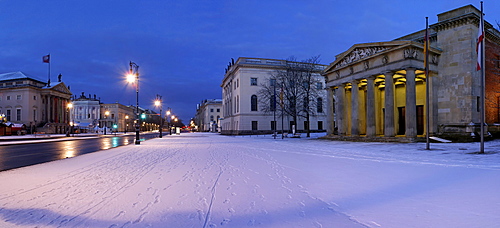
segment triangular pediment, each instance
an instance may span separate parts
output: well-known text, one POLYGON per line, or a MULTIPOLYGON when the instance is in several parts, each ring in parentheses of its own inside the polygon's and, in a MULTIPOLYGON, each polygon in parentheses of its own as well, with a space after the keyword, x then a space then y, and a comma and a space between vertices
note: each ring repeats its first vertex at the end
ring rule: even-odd
POLYGON ((408 45, 413 42, 409 41, 391 41, 389 42, 380 42, 370 43, 356 44, 354 45, 346 51, 336 56, 336 60, 327 67, 326 71, 343 67, 359 61, 365 60, 377 55, 388 52, 392 49, 408 45))
POLYGON ((52 87, 46 89, 59 92, 66 94, 72 95, 71 91, 68 88, 63 82, 61 82, 52 87))

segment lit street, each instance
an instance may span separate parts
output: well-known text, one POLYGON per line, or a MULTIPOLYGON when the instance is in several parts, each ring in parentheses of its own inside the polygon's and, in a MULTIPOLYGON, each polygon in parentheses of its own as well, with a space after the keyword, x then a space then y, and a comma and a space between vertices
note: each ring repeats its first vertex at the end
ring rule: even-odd
MULTIPOLYGON (((107 149, 126 145, 134 143, 135 135, 129 135, 125 136, 103 137, 96 138, 72 140, 66 141, 59 141, 43 143, 23 144, 17 144, 0 146, 0 171, 10 169, 22 167, 42 163, 62 159, 68 158, 107 149)), ((142 134, 140 138, 144 140, 148 139, 158 137, 157 133, 152 134, 142 134)))

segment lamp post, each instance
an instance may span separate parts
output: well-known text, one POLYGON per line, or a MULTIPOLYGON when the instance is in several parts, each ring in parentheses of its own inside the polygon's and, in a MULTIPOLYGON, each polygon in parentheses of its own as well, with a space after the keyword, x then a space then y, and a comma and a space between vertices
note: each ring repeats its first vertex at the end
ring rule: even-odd
POLYGON ((71 109, 73 108, 73 104, 72 103, 68 103, 67 106, 69 121, 69 126, 70 124, 69 130, 66 135, 68 137, 69 137, 72 130, 73 125, 72 120, 71 109))
POLYGON ((139 116, 139 66, 135 63, 131 61, 130 60, 129 67, 130 65, 130 70, 128 75, 127 76, 127 81, 130 82, 135 82, 136 84, 136 121, 135 125, 136 137, 135 144, 140 144, 140 138, 139 133, 140 129, 139 116))
POLYGON ((125 119, 124 134, 128 133, 127 132, 128 124, 129 116, 127 115, 126 114, 125 119))
POLYGON ((160 121, 159 134, 159 138, 162 138, 163 119, 162 114, 162 96, 161 96, 157 94, 156 96, 155 105, 155 106, 159 107, 160 111, 160 121))
MULTIPOLYGON (((175 115, 172 115, 171 118, 171 122, 173 127, 175 128, 175 125, 172 123, 177 120, 176 119, 175 115)), ((170 129, 170 135, 171 133, 171 127, 170 129)))
POLYGON ((107 121, 107 116, 109 116, 110 112, 109 111, 105 111, 105 115, 104 130, 104 135, 106 135, 107 121))
POLYGON ((168 119, 171 113, 170 109, 169 107, 166 113, 166 116, 167 124, 169 131, 169 135, 171 135, 170 125, 170 121, 168 119))

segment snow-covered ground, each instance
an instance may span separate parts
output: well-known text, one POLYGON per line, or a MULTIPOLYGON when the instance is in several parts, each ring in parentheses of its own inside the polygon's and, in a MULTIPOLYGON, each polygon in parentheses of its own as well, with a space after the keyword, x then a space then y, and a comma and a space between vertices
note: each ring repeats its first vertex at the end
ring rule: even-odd
MULTIPOLYGON (((302 139, 274 139, 270 136, 232 137, 206 133, 192 133, 149 140, 137 145, 131 145, 24 168, 0 172, 0 227, 249 227, 482 227, 498 227, 500 223, 500 154, 492 153, 484 155, 470 154, 479 150, 479 144, 432 144, 430 151, 424 150, 426 144, 360 143, 302 139)), ((500 151, 500 141, 486 142, 486 152, 500 151)))

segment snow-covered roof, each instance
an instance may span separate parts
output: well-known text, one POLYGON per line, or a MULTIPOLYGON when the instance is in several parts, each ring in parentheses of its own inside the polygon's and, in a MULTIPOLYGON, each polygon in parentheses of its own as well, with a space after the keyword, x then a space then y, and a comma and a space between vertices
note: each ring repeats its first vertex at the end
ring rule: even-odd
POLYGON ((0 81, 4 81, 20 79, 29 79, 37 81, 42 83, 46 83, 45 81, 41 79, 24 73, 20 71, 16 71, 18 72, 13 72, 0 74, 0 81))

